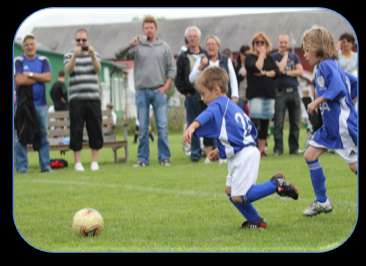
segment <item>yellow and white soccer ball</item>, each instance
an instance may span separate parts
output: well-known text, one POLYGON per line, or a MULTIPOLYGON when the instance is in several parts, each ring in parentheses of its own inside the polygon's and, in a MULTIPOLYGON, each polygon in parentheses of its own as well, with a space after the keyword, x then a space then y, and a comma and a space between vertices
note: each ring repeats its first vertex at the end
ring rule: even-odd
POLYGON ((104 227, 104 223, 102 215, 96 210, 92 208, 83 208, 75 213, 72 223, 72 230, 77 234, 83 236, 91 236, 91 237, 99 235, 102 231, 104 227))

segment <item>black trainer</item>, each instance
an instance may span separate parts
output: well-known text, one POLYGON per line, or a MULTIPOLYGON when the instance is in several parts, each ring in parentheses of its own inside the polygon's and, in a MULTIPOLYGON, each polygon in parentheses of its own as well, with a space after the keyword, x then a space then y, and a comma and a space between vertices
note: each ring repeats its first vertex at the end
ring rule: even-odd
POLYGON ((241 228, 246 229, 266 229, 268 225, 267 224, 262 218, 261 218, 259 222, 257 223, 250 222, 248 221, 244 221, 241 226, 241 228))
POLYGON ((286 181, 284 176, 282 173, 278 173, 272 177, 271 180, 273 180, 277 183, 277 187, 276 191, 279 196, 284 197, 289 197, 295 200, 297 200, 299 195, 297 190, 296 187, 286 181))

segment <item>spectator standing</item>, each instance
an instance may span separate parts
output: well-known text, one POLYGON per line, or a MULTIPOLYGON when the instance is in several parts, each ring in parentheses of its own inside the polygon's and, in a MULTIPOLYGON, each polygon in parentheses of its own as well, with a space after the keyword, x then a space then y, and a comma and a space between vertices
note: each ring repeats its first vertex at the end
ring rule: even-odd
POLYGON ((50 91, 50 95, 53 102, 55 111, 64 111, 68 110, 67 101, 67 93, 65 89, 64 76, 65 76, 64 71, 59 71, 58 75, 58 79, 53 85, 50 91))
POLYGON ((258 147, 262 156, 266 156, 266 140, 268 136, 268 130, 269 122, 273 117, 274 113, 275 95, 275 84, 274 79, 279 71, 277 66, 270 54, 272 46, 268 37, 265 33, 259 32, 254 35, 251 42, 251 50, 247 55, 245 61, 245 65, 247 72, 247 80, 248 84, 247 91, 247 96, 249 103, 250 116, 258 129, 258 147))
POLYGON ((249 110, 248 103, 246 95, 247 87, 247 72, 245 66, 245 62, 246 54, 250 49, 250 47, 246 45, 242 45, 244 46, 241 46, 239 52, 239 56, 236 64, 234 65, 238 82, 239 105, 240 106, 241 106, 246 114, 249 115, 249 110))
MULTIPOLYGON (((358 77, 358 53, 354 52, 356 44, 355 43, 355 39, 353 35, 349 33, 344 33, 339 37, 340 45, 340 51, 338 55, 338 61, 342 68, 349 74, 353 75, 354 77, 358 77)), ((357 80, 355 83, 355 78, 353 78, 348 75, 350 79, 351 83, 351 97, 353 102, 355 106, 356 111, 358 111, 358 93, 356 83, 357 85, 357 80)))
POLYGON ((51 82, 51 71, 49 62, 46 57, 38 55, 36 41, 34 35, 28 34, 24 38, 22 43, 24 54, 15 59, 15 82, 17 99, 15 109, 15 147, 14 147, 16 171, 19 173, 26 173, 28 170, 27 144, 30 144, 24 135, 25 131, 31 134, 30 138, 36 137, 36 146, 33 141, 33 147, 38 150, 39 162, 41 172, 47 172, 51 171, 50 164, 48 134, 48 108, 46 100, 46 92, 45 83, 51 82))
POLYGON ((340 49, 339 53, 338 58, 339 63, 344 70, 349 73, 357 77, 358 75, 358 53, 354 52, 355 46, 355 39, 353 35, 349 33, 344 33, 339 37, 340 45, 340 49))
POLYGON ((70 125, 70 148, 74 151, 75 171, 85 171, 81 161, 81 154, 84 124, 86 125, 87 132, 89 140, 89 145, 91 149, 91 170, 95 171, 99 170, 98 157, 98 150, 103 147, 102 118, 100 92, 98 77, 98 73, 101 67, 99 55, 92 46, 88 43, 88 33, 86 29, 78 29, 75 34, 75 47, 73 51, 65 54, 64 58, 65 72, 70 75, 69 84, 69 103, 70 125))
POLYGON ((275 104, 274 123, 274 149, 273 151, 275 155, 282 155, 284 150, 283 145, 283 130, 286 110, 288 111, 289 123, 289 136, 288 141, 290 154, 296 154, 300 153, 299 148, 300 119, 301 113, 301 103, 298 88, 299 84, 297 78, 303 74, 303 68, 297 55, 290 50, 289 35, 279 35, 278 40, 278 51, 273 53, 272 57, 276 63, 279 69, 279 74, 276 78, 275 104))
POLYGON ((169 166, 171 155, 168 140, 168 136, 167 97, 166 92, 170 89, 176 73, 176 69, 170 48, 167 43, 163 41, 157 36, 158 26, 156 19, 151 16, 145 16, 142 24, 144 36, 138 36, 133 39, 128 50, 128 57, 134 59, 134 79, 136 91, 136 97, 137 111, 139 123, 139 139, 137 157, 137 163, 133 167, 146 167, 149 163, 149 127, 150 123, 149 114, 149 105, 153 106, 158 133, 158 159, 160 164, 164 166, 169 166))
POLYGON ((238 83, 236 77, 235 70, 231 59, 225 56, 220 53, 221 41, 217 36, 213 35, 209 35, 206 39, 206 56, 197 59, 193 68, 189 76, 190 83, 194 83, 197 79, 200 73, 207 67, 217 66, 223 68, 229 76, 229 89, 226 95, 234 101, 234 102, 238 103, 239 99, 238 90, 238 83))
MULTIPOLYGON (((178 91, 185 96, 186 121, 187 125, 191 124, 196 117, 207 107, 202 100, 194 85, 189 80, 189 75, 197 59, 205 55, 205 51, 200 47, 201 33, 200 29, 195 26, 191 26, 185 29, 185 37, 187 50, 180 54, 177 60, 177 73, 175 81, 175 84, 178 91)), ((192 162, 198 162, 200 159, 202 154, 200 141, 200 137, 193 136, 190 149, 191 149, 190 156, 192 162)), ((214 140, 210 138, 204 138, 203 142, 206 154, 214 148, 214 140)))

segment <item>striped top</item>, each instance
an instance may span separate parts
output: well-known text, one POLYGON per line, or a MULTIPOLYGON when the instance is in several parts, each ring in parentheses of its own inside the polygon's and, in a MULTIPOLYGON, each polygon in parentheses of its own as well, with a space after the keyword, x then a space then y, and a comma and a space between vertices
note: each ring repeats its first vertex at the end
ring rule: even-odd
MULTIPOLYGON (((92 56, 88 54, 83 54, 76 57, 75 66, 73 70, 70 74, 69 83, 68 97, 69 101, 74 99, 81 100, 100 100, 100 91, 98 77, 97 73, 92 62, 92 56)), ((64 65, 70 62, 73 52, 70 52, 64 55, 64 65)), ((96 52, 96 58, 100 63, 100 57, 96 52)))

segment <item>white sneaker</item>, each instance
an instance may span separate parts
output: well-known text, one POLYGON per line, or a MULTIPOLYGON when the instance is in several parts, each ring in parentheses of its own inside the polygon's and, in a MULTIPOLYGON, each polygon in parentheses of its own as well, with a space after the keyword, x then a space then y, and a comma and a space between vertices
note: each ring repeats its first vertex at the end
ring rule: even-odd
POLYGON ((309 205, 309 207, 305 209, 303 214, 306 216, 312 216, 317 215, 323 212, 326 213, 327 213, 331 212, 333 208, 331 203, 328 198, 324 203, 323 203, 316 201, 309 205))
POLYGON ((99 168, 98 162, 92 162, 91 165, 91 169, 92 171, 96 171, 100 169, 99 168))
POLYGON ((204 164, 210 164, 211 162, 211 161, 207 156, 204 162, 204 164))
POLYGON ((80 171, 78 172, 85 171, 84 167, 83 166, 79 161, 78 163, 76 163, 74 167, 75 171, 80 171))

